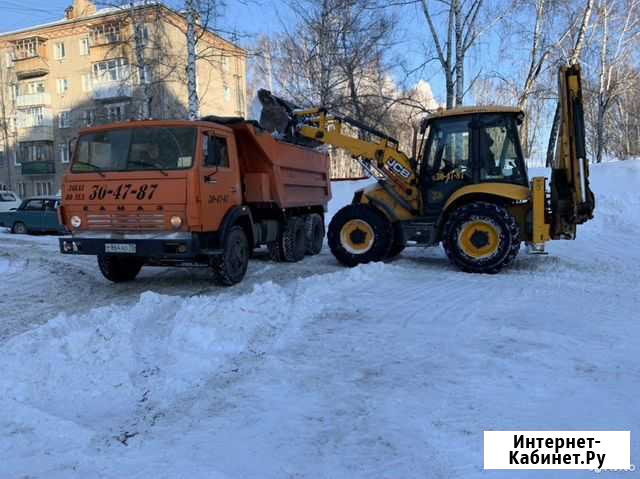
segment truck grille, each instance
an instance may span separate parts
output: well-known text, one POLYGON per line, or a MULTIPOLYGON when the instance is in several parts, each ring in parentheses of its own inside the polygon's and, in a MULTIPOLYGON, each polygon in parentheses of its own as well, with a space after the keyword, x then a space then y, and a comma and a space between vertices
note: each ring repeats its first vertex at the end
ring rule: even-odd
POLYGON ((114 213, 110 214, 87 214, 87 224, 86 229, 93 230, 131 231, 154 230, 160 230, 164 229, 164 214, 150 213, 130 213, 126 214, 120 213, 114 213))

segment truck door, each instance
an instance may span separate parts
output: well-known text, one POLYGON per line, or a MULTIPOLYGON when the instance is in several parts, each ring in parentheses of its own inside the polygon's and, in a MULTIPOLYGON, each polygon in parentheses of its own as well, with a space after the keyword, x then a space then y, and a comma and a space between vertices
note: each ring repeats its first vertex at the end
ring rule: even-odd
POLYGON ((201 134, 201 146, 202 150, 200 171, 201 215, 203 227, 203 231, 213 231, 217 230, 227 212, 232 207, 242 202, 238 159, 234 136, 229 132, 214 130, 207 130, 201 134))

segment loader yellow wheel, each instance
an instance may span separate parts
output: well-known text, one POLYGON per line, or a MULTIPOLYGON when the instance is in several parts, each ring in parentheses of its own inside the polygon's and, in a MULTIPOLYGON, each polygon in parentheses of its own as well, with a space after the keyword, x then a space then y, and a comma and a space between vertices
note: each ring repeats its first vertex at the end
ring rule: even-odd
POLYGON ((340 241, 342 245, 348 252, 356 254, 361 254, 370 250, 374 241, 374 229, 366 222, 359 219, 353 219, 346 222, 343 226, 340 232, 340 241))
POLYGON ((384 214, 374 207, 364 204, 350 204, 339 210, 330 222, 327 237, 330 249, 338 261, 344 265, 352 267, 357 265, 374 261, 381 261, 387 257, 393 242, 393 226, 384 214))
POLYGON ((496 273, 513 262, 518 253, 521 243, 519 227, 516 220, 509 210, 500 204, 479 201, 466 204, 448 213, 442 234, 442 243, 446 253, 453 264, 464 271, 475 273, 496 273))
POLYGON ((458 238, 458 244, 465 254, 473 258, 480 259, 490 257, 498 252, 501 233, 501 228, 496 224, 490 221, 484 220, 472 220, 462 225, 458 238))

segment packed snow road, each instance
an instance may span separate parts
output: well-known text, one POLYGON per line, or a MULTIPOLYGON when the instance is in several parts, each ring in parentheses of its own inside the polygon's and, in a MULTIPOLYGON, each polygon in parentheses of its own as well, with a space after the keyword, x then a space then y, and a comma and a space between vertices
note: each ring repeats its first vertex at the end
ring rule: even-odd
MULTIPOLYGON (((594 477, 592 471, 482 471, 483 430, 632 430, 632 463, 640 459, 640 409, 636 407, 640 384, 637 356, 640 348, 640 249, 637 244, 640 233, 640 161, 596 166, 591 174, 597 198, 596 220, 580 228, 577 241, 552 243, 549 256, 520 255, 512 268, 496 276, 462 274, 450 266, 440 249, 412 250, 395 262, 341 269, 328 252, 294 265, 273 264, 258 256, 241 286, 223 290, 211 285, 207 270, 146 269, 135 283, 113 286, 100 277, 93 258, 69 258, 56 254, 55 238, 0 235, 0 336, 0 478, 126 477, 131 478, 348 478, 594 477)), ((347 201, 349 185, 337 185, 333 210, 347 201)))

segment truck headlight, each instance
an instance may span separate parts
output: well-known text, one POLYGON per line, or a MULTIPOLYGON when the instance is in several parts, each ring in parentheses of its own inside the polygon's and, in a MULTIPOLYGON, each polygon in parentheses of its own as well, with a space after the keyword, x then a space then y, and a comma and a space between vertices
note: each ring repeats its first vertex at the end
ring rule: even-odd
POLYGON ((81 226, 82 222, 81 218, 78 216, 72 216, 70 220, 71 225, 75 228, 79 228, 81 226))
POLYGON ((172 216, 170 220, 170 223, 173 228, 176 229, 180 228, 182 224, 182 220, 181 217, 177 216, 172 216))

